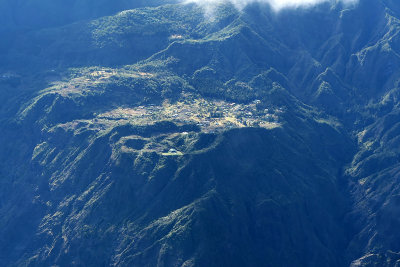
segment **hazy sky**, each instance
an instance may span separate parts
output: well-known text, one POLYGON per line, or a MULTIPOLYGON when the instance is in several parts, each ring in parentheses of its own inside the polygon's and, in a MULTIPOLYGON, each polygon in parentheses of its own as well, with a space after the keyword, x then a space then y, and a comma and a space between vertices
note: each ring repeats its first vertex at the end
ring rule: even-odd
POLYGON ((231 2, 239 8, 243 8, 245 6, 250 3, 256 2, 269 3, 274 10, 279 10, 283 8, 292 7, 305 7, 314 5, 319 3, 326 2, 334 2, 339 1, 343 2, 347 4, 351 4, 356 2, 359 0, 185 0, 185 2, 190 3, 197 3, 206 7, 210 7, 216 4, 226 2, 231 2))

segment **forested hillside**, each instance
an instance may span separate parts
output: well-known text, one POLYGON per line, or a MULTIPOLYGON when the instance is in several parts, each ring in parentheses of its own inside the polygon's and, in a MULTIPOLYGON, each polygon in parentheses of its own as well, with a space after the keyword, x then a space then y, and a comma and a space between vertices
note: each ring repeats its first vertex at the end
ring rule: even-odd
POLYGON ((253 3, 240 10, 230 3, 219 4, 210 14, 200 6, 169 1, 79 1, 69 0, 47 1, 18 1, 0 0, 0 207, 0 266, 345 266, 400 266, 400 86, 400 2, 392 0, 361 0, 354 7, 335 1, 302 8, 287 8, 276 12, 267 4, 253 3))

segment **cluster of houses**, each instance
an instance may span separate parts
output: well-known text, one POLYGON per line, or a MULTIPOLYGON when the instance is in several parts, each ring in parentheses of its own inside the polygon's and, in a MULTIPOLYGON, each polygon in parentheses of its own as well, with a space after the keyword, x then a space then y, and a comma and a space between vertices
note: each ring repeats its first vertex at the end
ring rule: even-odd
POLYGON ((205 132, 215 132, 222 131, 227 129, 245 127, 262 127, 270 123, 279 123, 279 111, 271 108, 260 108, 261 100, 256 100, 248 104, 235 103, 218 100, 210 100, 202 98, 189 98, 173 103, 165 103, 161 105, 144 105, 128 109, 121 109, 106 113, 101 116, 116 119, 127 119, 136 124, 148 124, 157 121, 168 120, 183 124, 196 124, 205 132))

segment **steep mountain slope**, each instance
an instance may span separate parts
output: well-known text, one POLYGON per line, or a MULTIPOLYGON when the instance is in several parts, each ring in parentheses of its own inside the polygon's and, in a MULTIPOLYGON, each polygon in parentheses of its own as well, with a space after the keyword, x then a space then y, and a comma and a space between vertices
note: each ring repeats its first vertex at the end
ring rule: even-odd
POLYGON ((119 11, 147 6, 157 6, 163 4, 172 3, 175 1, 159 0, 146 0, 148 1, 138 0, 134 1, 130 0, 119 0, 111 2, 102 0, 100 1, 90 1, 86 0, 80 1, 73 0, 67 1, 51 1, 47 0, 43 1, 34 0, 24 1, 12 1, 0 0, 1 29, 4 30, 12 28, 25 30, 60 26, 82 20, 92 19, 106 15, 110 15, 119 11))
POLYGON ((306 9, 288 9, 275 14, 268 5, 253 4, 240 11, 228 3, 218 6, 212 17, 207 17, 199 6, 193 5, 120 1, 109 7, 109 3, 75 2, 64 12, 61 4, 43 2, 19 3, 2 0, 3 12, 22 16, 31 8, 49 8, 58 15, 44 22, 32 16, 19 23, 3 16, 5 37, 1 42, 0 62, 0 148, 0 265, 13 266, 350 266, 397 266, 400 260, 398 190, 399 151, 398 144, 399 99, 398 95, 400 4, 394 1, 362 0, 354 7, 326 3, 306 9), (81 5, 96 6, 100 9, 81 9, 81 5), (125 8, 135 8, 113 14, 125 8))

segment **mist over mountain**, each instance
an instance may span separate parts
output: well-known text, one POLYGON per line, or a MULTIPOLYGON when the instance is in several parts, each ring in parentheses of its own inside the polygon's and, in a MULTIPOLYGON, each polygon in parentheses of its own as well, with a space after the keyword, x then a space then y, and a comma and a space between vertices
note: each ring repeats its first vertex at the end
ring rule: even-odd
POLYGON ((24 1, 0 0, 0 244, 0 266, 300 266, 400 266, 400 92, 400 2, 394 0, 324 1, 228 1, 202 4, 197 1, 94 1, 90 0, 24 1), (208 13, 207 7, 212 7, 212 18, 208 13))
POLYGON ((245 7, 250 4, 258 3, 262 3, 270 5, 274 10, 278 11, 285 8, 311 7, 322 3, 326 3, 335 4, 342 3, 346 5, 352 5, 356 4, 359 0, 185 0, 184 3, 195 3, 207 8, 214 8, 213 6, 229 2, 233 4, 238 8, 241 9, 245 7))

